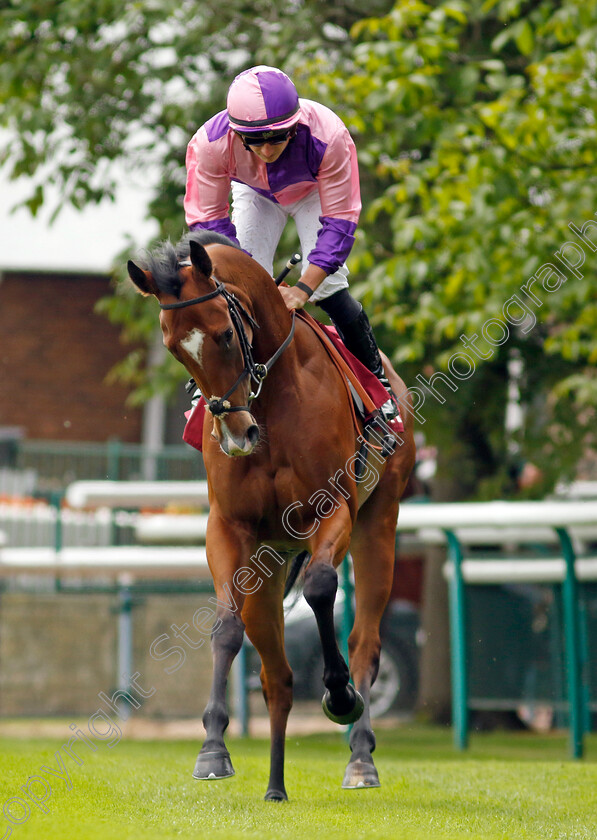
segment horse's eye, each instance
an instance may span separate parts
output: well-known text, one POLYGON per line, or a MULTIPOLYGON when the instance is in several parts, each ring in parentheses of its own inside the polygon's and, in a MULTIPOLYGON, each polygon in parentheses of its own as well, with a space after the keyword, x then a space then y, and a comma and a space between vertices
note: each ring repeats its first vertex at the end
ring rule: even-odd
POLYGON ((221 340, 226 346, 230 346, 234 336, 234 332, 232 328, 228 328, 221 334, 221 340))

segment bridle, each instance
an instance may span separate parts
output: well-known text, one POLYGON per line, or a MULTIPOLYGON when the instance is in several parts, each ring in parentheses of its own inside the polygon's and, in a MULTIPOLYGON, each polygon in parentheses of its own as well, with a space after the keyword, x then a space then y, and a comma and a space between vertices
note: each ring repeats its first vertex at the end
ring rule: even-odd
MULTIPOLYGON (((250 411, 250 403, 259 396, 263 383, 271 368, 289 345, 293 339, 295 327, 295 311, 292 312, 292 322, 289 334, 274 354, 264 363, 255 362, 253 355, 253 349, 246 333, 243 318, 250 324, 253 330, 260 328, 233 293, 229 292, 223 283, 212 277, 217 287, 211 292, 196 298, 169 304, 159 304, 162 310, 169 310, 180 309, 205 302, 217 296, 222 295, 226 301, 232 322, 238 337, 244 364, 244 368, 234 383, 222 397, 212 397, 206 400, 206 404, 213 416, 218 417, 223 416, 230 412, 245 411, 250 411), (228 400, 246 376, 250 377, 256 387, 255 391, 250 392, 246 406, 232 406, 228 400)), ((192 265, 189 261, 179 263, 180 267, 192 265)))

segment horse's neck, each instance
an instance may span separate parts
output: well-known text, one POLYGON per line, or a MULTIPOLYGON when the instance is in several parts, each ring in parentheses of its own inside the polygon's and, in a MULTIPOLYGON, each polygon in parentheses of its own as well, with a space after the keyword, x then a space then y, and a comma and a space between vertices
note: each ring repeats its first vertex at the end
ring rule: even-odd
MULTIPOLYGON (((245 291, 249 295, 255 319, 259 326, 254 335, 253 342, 256 353, 261 362, 272 356, 288 336, 292 326, 292 315, 288 310, 274 282, 269 277, 262 281, 260 276, 260 282, 246 284, 245 291)), ((294 356, 294 339, 279 359, 287 361, 294 356)))
MULTIPOLYGON (((292 315, 288 310, 280 293, 272 278, 252 260, 242 253, 236 252, 234 262, 225 267, 230 268, 229 283, 239 291, 239 297, 248 305, 259 327, 253 332, 253 347, 255 361, 263 363, 270 359, 289 336, 292 326, 292 315)), ((299 393, 301 384, 300 369, 307 359, 320 352, 325 353, 297 318, 293 339, 276 361, 268 378, 268 384, 292 381, 294 385, 293 391, 299 393)), ((264 394, 258 405, 267 411, 265 404, 270 402, 264 394)), ((267 386, 266 390, 275 395, 277 390, 267 386)), ((225 257, 230 257, 227 251, 225 257)))

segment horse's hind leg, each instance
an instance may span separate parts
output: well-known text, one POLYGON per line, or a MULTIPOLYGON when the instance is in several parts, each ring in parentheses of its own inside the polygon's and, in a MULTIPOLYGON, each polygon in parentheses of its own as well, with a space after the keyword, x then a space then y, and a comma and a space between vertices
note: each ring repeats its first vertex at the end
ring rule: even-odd
POLYGON ((247 634, 262 659, 261 680, 262 688, 270 719, 270 775, 265 800, 278 802, 287 800, 284 778, 285 737, 287 721, 292 705, 292 673, 285 654, 284 640, 283 593, 285 580, 285 566, 272 569, 274 576, 264 582, 258 591, 247 597, 243 613, 247 634))
POLYGON ((373 497, 360 513, 351 544, 351 552, 354 564, 356 609, 354 626, 349 639, 350 665, 354 683, 364 700, 364 711, 362 717, 353 727, 350 738, 351 757, 347 767, 342 786, 346 788, 379 787, 379 780, 372 756, 376 743, 369 712, 371 686, 377 675, 381 645, 379 630, 381 619, 390 595, 393 573, 397 502, 381 511, 373 497))

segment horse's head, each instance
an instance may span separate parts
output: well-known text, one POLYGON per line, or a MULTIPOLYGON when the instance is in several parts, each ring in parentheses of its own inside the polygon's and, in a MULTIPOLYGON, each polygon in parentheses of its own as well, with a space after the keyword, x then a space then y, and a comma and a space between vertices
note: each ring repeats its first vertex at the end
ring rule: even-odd
POLYGON ((222 283, 213 276, 212 262, 206 248, 192 237, 184 240, 186 255, 167 242, 148 258, 146 268, 141 268, 132 261, 128 262, 129 277, 143 294, 156 296, 161 306, 160 321, 165 346, 184 366, 198 385, 214 418, 212 437, 216 438, 225 454, 235 456, 252 454, 259 440, 259 428, 249 409, 253 364, 251 346, 255 324, 247 302, 231 294, 222 283))

